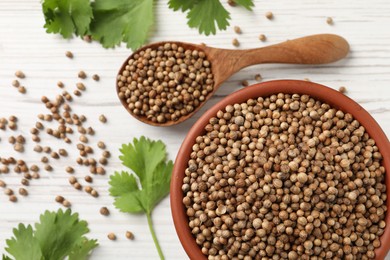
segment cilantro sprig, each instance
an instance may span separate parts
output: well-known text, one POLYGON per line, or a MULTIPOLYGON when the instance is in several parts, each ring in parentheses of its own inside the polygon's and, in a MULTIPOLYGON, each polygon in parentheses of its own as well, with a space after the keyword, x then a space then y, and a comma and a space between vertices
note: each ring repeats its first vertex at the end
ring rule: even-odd
MULTIPOLYGON (((46 0, 42 0, 42 9, 45 19, 45 27, 47 33, 59 33, 65 38, 70 38, 74 35, 82 37, 86 35, 91 35, 93 39, 98 41, 106 48, 114 47, 123 42, 130 48, 134 50, 138 48, 144 44, 150 34, 154 24, 154 0, 46 0)), ((188 25, 192 28, 197 28, 199 33, 207 35, 216 34, 217 30, 225 30, 229 24, 230 14, 221 3, 221 0, 170 0, 168 4, 172 10, 177 11, 187 12, 188 25)), ((235 0, 235 3, 249 10, 254 6, 253 0, 235 0)))
POLYGON ((165 259, 155 233, 153 226, 151 215, 154 208, 169 192, 169 188, 173 166, 173 161, 167 161, 167 156, 165 144, 161 141, 154 141, 142 136, 140 139, 134 138, 132 143, 122 145, 120 152, 123 154, 119 157, 123 165, 132 170, 133 174, 124 171, 120 172, 115 172, 110 178, 110 187, 109 192, 115 199, 114 205, 122 212, 133 213, 145 213, 147 218, 149 228, 159 255, 161 259, 165 259))
POLYGON ((13 229, 14 236, 10 239, 6 240, 7 247, 5 249, 12 257, 5 255, 1 256, 3 260, 45 260, 58 259, 81 260, 86 259, 92 250, 98 246, 97 240, 86 238, 84 235, 89 232, 87 221, 80 220, 77 213, 72 214, 70 209, 63 211, 60 209, 56 212, 47 211, 40 216, 40 222, 35 224, 35 231, 31 225, 18 224, 18 227, 13 229))

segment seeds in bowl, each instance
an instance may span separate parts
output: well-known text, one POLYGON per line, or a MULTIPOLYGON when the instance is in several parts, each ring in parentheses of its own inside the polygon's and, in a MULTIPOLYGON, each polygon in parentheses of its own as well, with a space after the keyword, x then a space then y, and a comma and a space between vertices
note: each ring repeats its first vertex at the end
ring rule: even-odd
POLYGON ((380 239, 385 227, 386 202, 385 169, 381 164, 382 156, 373 140, 362 125, 350 115, 306 95, 280 93, 266 98, 249 99, 244 103, 227 106, 210 119, 204 130, 204 134, 196 138, 185 173, 182 189, 184 194, 183 202, 189 220, 188 224, 196 242, 208 259, 260 259, 264 258, 289 259, 375 259, 374 250, 380 246, 380 239))
POLYGON ((117 78, 117 85, 119 98, 127 105, 128 110, 138 117, 144 117, 151 122, 160 123, 164 123, 168 121, 176 121, 181 117, 187 115, 196 109, 205 99, 208 94, 212 92, 214 83, 211 71, 211 66, 204 52, 197 50, 184 49, 176 44, 166 43, 153 49, 149 48, 136 54, 131 58, 123 71, 117 78))

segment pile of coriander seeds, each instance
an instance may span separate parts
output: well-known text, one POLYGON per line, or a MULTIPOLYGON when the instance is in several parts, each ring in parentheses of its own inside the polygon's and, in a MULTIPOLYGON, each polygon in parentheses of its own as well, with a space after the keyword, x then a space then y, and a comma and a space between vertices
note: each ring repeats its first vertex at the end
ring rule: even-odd
POLYGON ((306 95, 280 93, 266 98, 249 99, 245 103, 229 105, 210 119, 204 130, 204 134, 196 138, 185 173, 182 189, 184 194, 183 202, 189 221, 188 225, 203 254, 210 259, 375 259, 374 250, 381 245, 379 238, 383 234, 385 226, 386 202, 385 170, 381 163, 382 157, 374 140, 370 138, 364 127, 350 115, 306 95))
POLYGON ((133 55, 123 71, 117 78, 117 85, 119 98, 127 104, 127 109, 138 117, 143 117, 152 122, 157 123, 163 123, 171 121, 176 121, 180 118, 189 114, 193 111, 205 100, 207 95, 213 91, 214 80, 211 70, 211 65, 203 51, 185 49, 173 43, 166 43, 154 49, 148 48, 133 55))

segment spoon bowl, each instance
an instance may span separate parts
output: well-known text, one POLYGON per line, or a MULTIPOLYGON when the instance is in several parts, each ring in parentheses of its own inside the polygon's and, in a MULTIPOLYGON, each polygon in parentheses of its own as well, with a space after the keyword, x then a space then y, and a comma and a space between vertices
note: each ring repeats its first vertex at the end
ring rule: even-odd
MULTIPOLYGON (((136 115, 128 106, 125 100, 120 97, 120 101, 129 113, 139 120, 145 123, 156 126, 169 126, 181 123, 189 118, 197 112, 218 89, 222 83, 235 73, 244 68, 255 64, 272 63, 303 64, 322 64, 334 62, 343 58, 349 53, 349 44, 345 39, 337 35, 329 34, 317 34, 283 42, 281 43, 260 48, 240 50, 221 49, 207 46, 203 44, 200 45, 182 42, 158 42, 147 45, 139 49, 127 58, 118 72, 119 77, 125 69, 129 60, 134 58, 135 55, 148 49, 155 49, 167 43, 175 44, 180 47, 182 47, 186 50, 196 50, 204 52, 211 65, 211 73, 213 74, 214 82, 213 88, 194 110, 186 115, 180 117, 175 121, 167 121, 163 123, 154 122, 150 120, 145 116, 136 115)), ((119 97, 120 90, 117 84, 116 88, 119 97)))

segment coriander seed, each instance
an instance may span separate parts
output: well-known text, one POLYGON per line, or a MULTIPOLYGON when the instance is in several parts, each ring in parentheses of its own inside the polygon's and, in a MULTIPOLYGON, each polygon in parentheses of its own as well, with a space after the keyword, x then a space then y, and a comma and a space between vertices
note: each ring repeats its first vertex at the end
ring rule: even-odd
POLYGON ((273 13, 269 11, 265 13, 265 17, 270 20, 272 20, 274 17, 273 13))
POLYGON ((107 207, 101 207, 99 212, 100 212, 101 215, 108 216, 110 213, 107 207))
POLYGON ((134 234, 130 231, 126 231, 126 235, 125 233, 126 238, 130 240, 134 240, 134 234))
POLYGON ((236 47, 239 47, 240 44, 237 38, 234 38, 232 41, 232 45, 236 47))
POLYGON ((101 80, 100 79, 99 75, 95 74, 92 76, 93 81, 94 80, 97 81, 101 80))
POLYGON ((85 72, 81 70, 80 72, 79 70, 78 76, 79 78, 84 79, 87 77, 86 73, 85 72))
POLYGON ((107 236, 109 240, 113 240, 113 241, 117 239, 116 235, 113 233, 109 233, 107 236))
POLYGON ((65 54, 65 56, 71 59, 73 58, 73 53, 70 51, 66 51, 65 54))
POLYGON ((106 117, 102 114, 102 115, 99 116, 99 121, 103 123, 106 123, 107 121, 106 117))
POLYGON ((25 74, 20 70, 18 70, 15 72, 15 76, 22 79, 25 78, 25 74))

